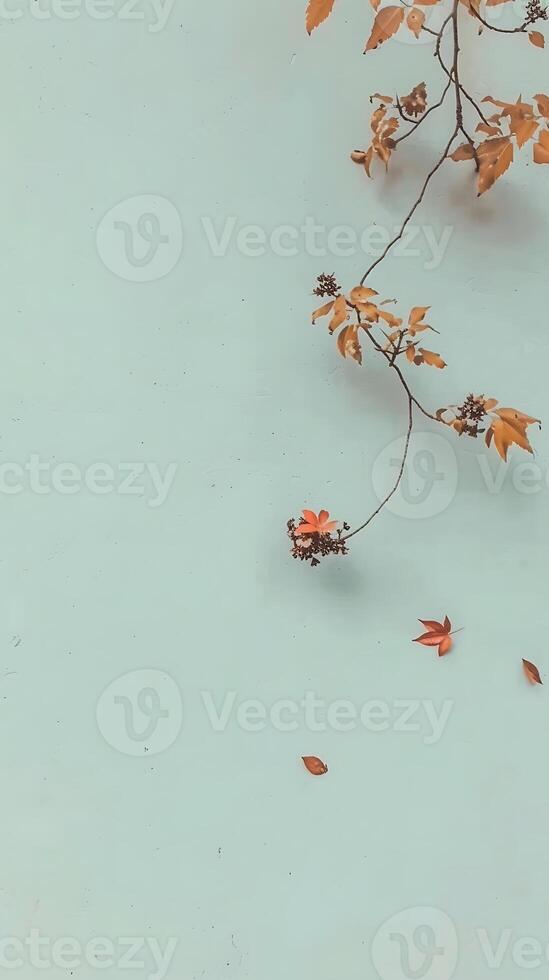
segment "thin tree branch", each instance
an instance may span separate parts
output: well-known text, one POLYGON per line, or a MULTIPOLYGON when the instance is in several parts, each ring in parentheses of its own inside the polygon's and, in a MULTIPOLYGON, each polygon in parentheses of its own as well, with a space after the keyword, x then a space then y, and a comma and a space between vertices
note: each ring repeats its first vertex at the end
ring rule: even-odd
POLYGON ((443 154, 429 173, 426 178, 419 195, 405 219, 398 233, 388 244, 382 253, 371 265, 366 271, 359 283, 363 285, 367 278, 376 266, 382 262, 391 249, 401 238, 409 222, 422 201, 428 186, 432 178, 447 158, 449 150, 459 130, 459 126, 456 126, 449 141, 446 146, 443 154))
POLYGON ((377 515, 385 506, 397 490, 400 484, 403 475, 407 457, 413 425, 413 400, 411 396, 408 396, 408 425, 403 455, 399 471, 394 485, 390 491, 364 523, 343 537, 344 542, 348 540, 355 535, 366 528, 377 515))

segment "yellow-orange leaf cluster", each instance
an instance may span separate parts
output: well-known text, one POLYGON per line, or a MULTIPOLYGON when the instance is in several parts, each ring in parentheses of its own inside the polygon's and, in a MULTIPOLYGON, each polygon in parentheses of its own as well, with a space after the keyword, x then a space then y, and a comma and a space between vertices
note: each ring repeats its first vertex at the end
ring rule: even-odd
POLYGON ((539 112, 535 112, 533 104, 525 102, 520 98, 514 103, 509 103, 486 96, 482 101, 490 103, 499 110, 490 116, 487 121, 479 123, 476 131, 489 137, 475 145, 469 142, 462 144, 449 155, 453 161, 475 160, 478 165, 478 195, 482 194, 493 186, 496 180, 506 172, 514 158, 513 137, 519 150, 538 133, 538 138, 533 147, 533 162, 540 164, 549 163, 549 132, 547 128, 540 129, 543 120, 549 119, 549 96, 539 94, 534 97, 539 112))
POLYGON ((502 408, 494 410, 495 417, 486 433, 486 444, 490 446, 492 439, 497 450, 502 459, 506 460, 509 447, 514 443, 529 453, 534 453, 526 433, 527 426, 536 422, 540 425, 540 420, 532 417, 512 408, 502 408))
POLYGON ((328 326, 330 334, 342 327, 337 338, 337 347, 342 356, 350 357, 362 365, 362 351, 360 343, 360 330, 370 330, 376 323, 381 329, 387 343, 383 349, 392 359, 404 354, 410 362, 416 365, 426 364, 441 369, 447 366, 439 354, 423 347, 418 347, 417 334, 434 329, 423 320, 430 307, 414 307, 410 312, 407 325, 402 327, 402 318, 383 308, 389 301, 377 302, 377 292, 369 287, 358 285, 353 288, 347 296, 341 294, 312 313, 313 325, 320 318, 332 313, 328 326), (352 315, 356 318, 353 322, 349 322, 352 315))
POLYGON ((356 150, 350 155, 353 162, 364 166, 367 174, 371 177, 371 166, 374 155, 384 163, 387 170, 391 154, 396 145, 393 137, 399 126, 399 118, 394 115, 388 115, 390 105, 392 109, 392 98, 376 94, 370 98, 377 99, 383 103, 373 113, 370 123, 373 136, 371 143, 367 150, 356 150))
POLYGON ((541 424, 539 420, 516 409, 507 407, 497 408, 498 400, 494 398, 486 398, 481 395, 469 395, 463 405, 440 409, 436 413, 437 419, 453 428, 460 436, 464 434, 476 436, 480 433, 485 433, 485 442, 489 448, 493 443, 502 460, 507 460, 508 450, 514 443, 529 453, 533 452, 526 431, 528 426, 534 423, 541 424), (488 428, 479 428, 479 423, 486 424, 488 428), (445 417, 451 412, 450 418, 445 417))

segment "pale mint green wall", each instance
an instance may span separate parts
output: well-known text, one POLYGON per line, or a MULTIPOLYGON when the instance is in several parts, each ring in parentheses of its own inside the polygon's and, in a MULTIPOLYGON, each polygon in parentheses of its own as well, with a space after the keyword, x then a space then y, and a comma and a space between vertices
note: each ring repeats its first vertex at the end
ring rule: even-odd
MULTIPOLYGON (((180 2, 157 13, 142 0, 133 12, 79 7, 13 0, 0 17, 4 89, 1 201, 2 308, 0 464, 3 468, 1 544, 3 796, 2 935, 25 939, 36 928, 46 939, 110 937, 117 950, 103 977, 122 977, 120 937, 180 941, 166 974, 170 979, 369 980, 399 945, 387 936, 427 924, 447 951, 422 977, 450 980, 455 928, 459 949, 458 980, 493 976, 479 936, 502 942, 501 980, 518 980, 525 972, 514 942, 529 935, 547 947, 546 878, 548 705, 545 688, 528 688, 519 668, 522 656, 534 659, 547 677, 546 598, 549 457, 545 434, 536 431, 532 493, 525 492, 525 454, 513 450, 507 471, 479 444, 417 427, 422 435, 411 456, 412 493, 425 490, 421 469, 437 452, 437 479, 425 506, 399 500, 353 546, 350 556, 312 570, 289 559, 283 526, 303 506, 322 507, 356 525, 377 503, 373 479, 383 482, 405 426, 405 404, 395 379, 368 355, 362 369, 340 358, 323 325, 309 326, 314 276, 332 271, 350 288, 369 262, 363 253, 312 255, 299 236, 296 255, 244 254, 239 229, 252 224, 267 232, 311 218, 325 228, 394 229, 452 126, 448 117, 427 123, 418 142, 403 145, 389 176, 369 181, 347 154, 367 138, 370 91, 406 91, 424 78, 433 97, 441 85, 430 47, 397 41, 362 56, 373 14, 365 0, 337 0, 332 20, 308 39, 299 0, 269 4, 180 2), (300 706, 297 730, 285 731, 268 712, 281 698, 299 704, 309 691, 324 702, 383 703, 347 733, 323 719, 317 732, 300 706), (411 643, 418 618, 447 614, 464 630, 446 659, 411 643), (237 706, 251 698, 266 706, 268 721, 249 732, 237 706), (224 730, 214 730, 202 691, 231 708, 224 730), (329 775, 315 780, 300 767, 299 756, 315 753, 328 761, 329 775), (118 465, 148 464, 129 494, 118 465), (146 214, 132 265, 124 236, 146 214), (211 240, 229 221, 225 256, 213 256, 211 240), (408 700, 420 702, 405 732, 398 721, 408 700), (437 736, 426 712, 442 710, 450 712, 437 736), (421 910, 377 933, 380 924, 409 908, 421 910), (152 481, 168 476, 167 498, 152 481)), ((409 306, 430 304, 447 370, 414 373, 417 395, 435 409, 476 390, 548 420, 546 283, 549 168, 534 168, 528 148, 497 188, 477 202, 468 164, 447 165, 417 217, 419 255, 388 258, 375 277, 375 288, 409 306), (447 249, 437 263, 428 244, 447 230, 447 249)), ((471 23, 464 26, 463 74, 477 93, 512 99, 547 89, 547 55, 520 37, 477 36, 471 23)), ((382 980, 408 977, 396 961, 381 968, 382 980)), ((150 947, 136 978, 155 976, 150 947)), ((90 980, 98 960, 81 964, 73 975, 90 980)), ((35 976, 28 948, 17 976, 35 976)), ((52 961, 47 978, 68 975, 52 961)))

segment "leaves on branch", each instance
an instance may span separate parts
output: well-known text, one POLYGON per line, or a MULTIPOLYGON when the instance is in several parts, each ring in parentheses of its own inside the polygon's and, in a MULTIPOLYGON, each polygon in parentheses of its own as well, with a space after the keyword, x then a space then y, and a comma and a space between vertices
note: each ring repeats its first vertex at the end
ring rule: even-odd
POLYGON ((365 52, 372 50, 376 48, 394 35, 401 25, 404 18, 404 8, 396 6, 387 6, 378 11, 375 18, 371 34, 366 45, 365 52))
POLYGON ((481 101, 491 103, 499 110, 488 118, 488 122, 482 122, 477 125, 476 132, 485 134, 489 138, 479 143, 476 147, 470 142, 463 143, 448 155, 453 161, 474 160, 478 163, 478 195, 483 194, 493 186, 496 180, 506 172, 514 158, 513 137, 519 150, 539 132, 538 141, 534 144, 533 157, 535 163, 549 163, 549 131, 539 129, 542 118, 549 119, 549 97, 543 94, 539 94, 533 97, 537 104, 538 114, 534 111, 533 103, 523 102, 520 97, 515 103, 509 103, 487 96, 481 101), (504 124, 509 132, 502 131, 504 124))
POLYGON ((418 619, 427 630, 413 641, 429 647, 438 646, 438 653, 439 657, 443 656, 449 652, 454 644, 451 635, 451 623, 447 615, 443 623, 433 620, 426 620, 418 619))
POLYGON ((425 83, 421 82, 413 88, 409 94, 400 99, 400 104, 408 116, 415 116, 421 115, 425 111, 427 104, 427 92, 425 83))
POLYGON ((542 682, 539 671, 536 665, 529 661, 523 658, 522 660, 523 668, 526 677, 531 684, 536 685, 542 685, 542 682))
MULTIPOLYGON (((356 163, 364 166, 368 177, 371 177, 371 166, 374 154, 384 163, 387 170, 391 154, 396 145, 393 136, 399 126, 399 118, 395 116, 388 116, 389 104, 381 104, 373 113, 370 123, 373 135, 371 143, 367 150, 356 150, 351 153, 351 159, 356 163)), ((377 95, 371 96, 371 101, 375 98, 387 103, 388 97, 377 95)))
POLYGON ((317 27, 328 18, 333 8, 335 0, 309 0, 306 11, 306 28, 309 35, 317 27))
POLYGON ((534 423, 541 424, 539 420, 512 408, 494 409, 492 422, 486 433, 485 439, 487 446, 491 445, 492 439, 499 454, 503 460, 507 460, 507 453, 510 446, 514 444, 532 454, 533 450, 529 442, 526 432, 527 426, 534 423))

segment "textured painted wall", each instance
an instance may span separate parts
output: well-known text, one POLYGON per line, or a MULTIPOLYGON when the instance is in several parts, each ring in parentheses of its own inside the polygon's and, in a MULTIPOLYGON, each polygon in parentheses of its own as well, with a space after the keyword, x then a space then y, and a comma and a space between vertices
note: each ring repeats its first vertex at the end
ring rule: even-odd
MULTIPOLYGON (((528 688, 519 666, 523 656, 549 667, 545 641, 549 461, 545 433, 533 432, 536 460, 514 450, 507 468, 481 446, 419 423, 406 492, 354 544, 350 555, 312 570, 288 558, 285 521, 307 505, 355 524, 375 506, 406 425, 405 402, 393 376, 368 356, 362 369, 340 358, 324 326, 310 327, 313 278, 326 270, 351 287, 409 206, 452 123, 441 114, 400 150, 389 175, 369 181, 347 154, 365 141, 371 91, 405 91, 423 79, 434 97, 440 81, 429 45, 396 41, 362 56, 373 15, 365 1, 338 0, 330 22, 308 39, 300 2, 178 3, 166 6, 14 0, 0 13, 4 83, 2 177, 1 540, 3 789, 2 934, 15 940, 0 951, 33 977, 38 955, 57 976, 124 976, 124 954, 143 963, 135 977, 373 979, 377 962, 383 980, 449 980, 458 950, 457 980, 497 975, 514 980, 525 973, 522 937, 536 937, 546 964, 547 790, 544 768, 549 716, 543 688, 528 688), (410 642, 421 617, 448 615, 464 630, 445 659, 410 642), (326 758, 330 773, 315 780, 298 763, 304 753, 326 758), (140 949, 129 953, 126 937, 140 937, 140 949), (409 917, 378 928, 405 908, 409 917)), ((448 369, 415 374, 417 396, 434 408, 479 390, 547 420, 545 315, 549 170, 532 166, 527 149, 493 191, 478 201, 467 164, 447 165, 414 221, 415 241, 381 266, 374 285, 408 306, 429 304, 448 369)), ((547 56, 520 37, 481 36, 465 26, 463 71, 474 90, 507 99, 547 90, 547 56)))

